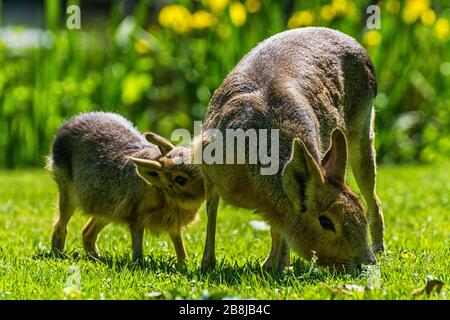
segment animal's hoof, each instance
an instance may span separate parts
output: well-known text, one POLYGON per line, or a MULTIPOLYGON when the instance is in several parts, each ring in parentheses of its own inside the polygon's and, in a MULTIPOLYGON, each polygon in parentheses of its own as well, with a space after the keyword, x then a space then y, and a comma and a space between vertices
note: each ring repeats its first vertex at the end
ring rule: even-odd
POLYGON ((50 250, 51 256, 52 256, 56 258, 64 258, 65 256, 64 252, 63 251, 56 248, 52 248, 51 252, 50 250))
POLYGON ((373 245, 373 252, 377 254, 380 254, 384 252, 385 251, 385 247, 383 242, 380 242, 373 245))
POLYGON ((279 274, 282 273, 287 265, 288 264, 281 263, 275 260, 270 259, 266 259, 266 260, 262 265, 262 266, 267 272, 279 274))
POLYGON ((188 259, 189 258, 186 257, 182 258, 177 258, 176 263, 177 261, 177 265, 182 266, 183 266, 187 265, 188 259))
POLYGON ((86 253, 89 259, 95 261, 97 261, 101 259, 101 255, 100 252, 96 251, 87 251, 86 253))
POLYGON ((275 259, 273 259, 270 257, 269 257, 262 263, 262 267, 267 271, 270 271, 274 269, 275 267, 275 259))
POLYGON ((144 261, 144 257, 142 256, 133 256, 132 261, 132 263, 137 263, 137 264, 145 262, 144 261))
POLYGON ((214 268, 216 264, 216 259, 214 258, 203 258, 201 266, 201 270, 204 274, 205 273, 213 269, 215 269, 214 268))

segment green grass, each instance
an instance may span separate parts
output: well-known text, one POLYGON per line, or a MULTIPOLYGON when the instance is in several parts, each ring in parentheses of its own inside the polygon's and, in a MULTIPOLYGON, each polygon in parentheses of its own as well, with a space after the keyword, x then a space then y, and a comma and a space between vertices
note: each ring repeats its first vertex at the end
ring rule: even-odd
POLYGON ((449 211, 450 165, 438 166, 382 167, 379 172, 378 189, 385 210, 387 253, 380 258, 380 269, 355 277, 328 273, 293 254, 290 266, 283 275, 278 276, 263 272, 259 266, 269 251, 270 239, 267 231, 258 231, 251 228, 248 222, 259 218, 244 210, 222 205, 218 218, 217 249, 218 265, 213 272, 203 275, 199 269, 205 234, 205 211, 203 206, 200 213, 201 219, 183 235, 191 258, 186 267, 177 267, 174 258, 174 251, 167 235, 145 235, 145 261, 138 265, 131 263, 130 235, 124 226, 109 226, 100 234, 99 245, 106 259, 102 262, 93 262, 86 257, 82 248, 81 229, 87 218, 80 213, 76 214, 69 225, 66 247, 67 257, 57 258, 48 255, 52 226, 55 216, 54 202, 57 195, 55 184, 45 171, 0 171, 0 299, 60 299, 69 298, 92 299, 148 299, 148 293, 159 292, 166 298, 220 298, 226 296, 245 298, 274 299, 447 299, 449 295, 450 275, 450 216, 449 211), (424 285, 427 278, 441 279, 445 284, 440 294, 414 296, 411 291, 424 285), (363 292, 356 290, 341 290, 344 285, 356 285, 364 287, 369 280, 375 287, 363 292))

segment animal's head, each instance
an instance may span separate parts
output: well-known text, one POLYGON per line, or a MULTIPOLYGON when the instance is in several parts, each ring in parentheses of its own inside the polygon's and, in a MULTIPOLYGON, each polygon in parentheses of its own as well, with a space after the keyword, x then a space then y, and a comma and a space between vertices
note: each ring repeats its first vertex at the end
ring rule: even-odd
POLYGON ((190 163, 191 155, 191 150, 184 147, 174 146, 171 142, 164 138, 153 133, 146 133, 145 138, 151 143, 155 145, 159 148, 161 155, 155 159, 148 159, 138 154, 128 158, 133 161, 136 167, 138 175, 148 183, 166 191, 186 199, 203 199, 205 193, 204 188, 203 177, 197 167, 190 163))
POLYGON ((367 221, 362 203, 346 183, 347 145, 345 137, 341 130, 335 129, 331 136, 331 145, 320 164, 315 160, 300 139, 293 140, 292 155, 283 172, 283 189, 293 205, 294 214, 299 222, 291 227, 291 241, 294 248, 298 250, 304 258, 309 259, 315 254, 319 265, 326 266, 332 266, 336 270, 353 272, 363 264, 371 264, 377 262, 368 243, 367 221))

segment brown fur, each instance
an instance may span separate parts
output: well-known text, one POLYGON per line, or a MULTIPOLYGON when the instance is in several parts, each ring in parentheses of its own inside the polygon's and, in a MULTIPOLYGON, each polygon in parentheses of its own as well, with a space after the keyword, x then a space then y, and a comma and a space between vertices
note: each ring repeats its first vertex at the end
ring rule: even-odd
MULTIPOLYGON (((280 129, 280 171, 272 176, 261 176, 258 165, 202 165, 201 169, 205 177, 208 217, 208 232, 202 266, 205 270, 215 265, 214 241, 216 213, 219 197, 236 206, 254 210, 262 215, 272 226, 272 250, 265 263, 265 267, 274 266, 281 269, 289 259, 287 244, 308 259, 315 253, 321 265, 341 265, 352 268, 363 263, 373 263, 375 259, 368 243, 367 222, 361 202, 345 183, 345 171, 348 157, 357 182, 367 202, 372 238, 375 248, 383 251, 383 217, 375 189, 376 168, 373 141, 373 111, 372 102, 376 94, 376 83, 373 66, 365 51, 356 41, 342 33, 327 28, 303 28, 280 33, 264 41, 246 55, 230 73, 216 91, 209 105, 203 129, 216 128, 224 134, 227 128, 256 129, 280 129), (334 223, 335 232, 323 228, 319 219, 324 215, 334 223)), ((200 138, 196 141, 203 146, 209 143, 200 138)))
POLYGON ((204 199, 203 179, 198 169, 191 165, 175 164, 172 160, 181 153, 185 160, 190 158, 190 150, 180 147, 174 147, 168 140, 148 132, 145 138, 128 121, 116 114, 96 112, 76 116, 66 122, 57 133, 47 167, 52 171, 59 188, 59 216, 54 228, 52 243, 53 251, 63 251, 67 225, 75 209, 79 207, 91 217, 83 230, 83 238, 85 250, 96 258, 99 254, 96 244, 98 233, 110 222, 127 224, 131 230, 134 261, 142 257, 142 241, 144 229, 169 232, 174 244, 178 260, 183 260, 187 257, 181 236, 181 229, 195 220, 197 211, 204 199), (179 177, 185 178, 185 184, 181 185, 176 182, 179 177))

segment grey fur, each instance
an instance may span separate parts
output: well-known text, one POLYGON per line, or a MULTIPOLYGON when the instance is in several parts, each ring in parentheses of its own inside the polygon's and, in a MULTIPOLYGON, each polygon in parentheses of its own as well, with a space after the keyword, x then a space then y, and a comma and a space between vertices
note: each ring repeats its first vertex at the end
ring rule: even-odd
MULTIPOLYGON (((320 192, 325 199, 341 197, 348 207, 356 208, 351 221, 355 229, 353 242, 345 255, 328 248, 330 259, 327 263, 343 261, 346 265, 358 264, 362 261, 373 261, 373 255, 367 245, 364 217, 356 212, 363 212, 359 201, 346 185, 337 184, 337 191, 332 195, 327 193, 333 182, 332 172, 326 172, 325 153, 332 148, 330 138, 333 130, 339 128, 347 137, 350 162, 360 189, 367 201, 373 241, 379 250, 383 250, 383 220, 380 205, 375 193, 375 154, 373 146, 373 111, 372 102, 376 94, 376 82, 373 65, 364 49, 353 38, 332 29, 311 27, 291 30, 274 35, 261 43, 246 55, 229 74, 215 93, 209 105, 203 129, 216 128, 224 134, 227 128, 255 129, 280 128, 280 171, 274 176, 261 176, 259 165, 204 165, 200 168, 205 175, 209 224, 207 239, 202 266, 205 271, 215 264, 214 242, 215 218, 219 197, 237 206, 255 210, 271 223, 274 243, 267 262, 285 265, 287 247, 283 241, 287 240, 294 249, 309 257, 302 242, 312 241, 314 233, 306 234, 299 231, 318 223, 316 219, 306 222, 306 215, 298 212, 286 192, 283 180, 287 165, 295 156, 292 149, 294 138, 300 141, 324 175, 326 188, 312 188, 307 170, 298 170, 299 197, 303 207, 307 201, 309 207, 324 200, 317 197, 320 192)), ((346 143, 336 135, 336 141, 341 141, 342 150, 332 151, 346 157, 346 143)), ((203 147, 209 142, 199 140, 203 147)), ((318 247, 322 240, 317 239, 318 247)))
MULTIPOLYGON (((124 223, 130 226, 133 244, 133 258, 137 259, 142 257, 142 235, 145 228, 155 231, 168 231, 174 241, 178 259, 184 259, 186 255, 180 233, 183 227, 195 220, 196 213, 204 198, 203 180, 198 169, 189 165, 174 165, 171 160, 171 152, 180 152, 180 148, 174 148, 164 155, 158 146, 147 141, 143 135, 135 129, 129 121, 117 114, 100 112, 93 112, 75 116, 63 124, 55 137, 48 165, 52 171, 60 191, 59 216, 53 233, 52 246, 54 250, 63 251, 66 232, 66 226, 76 207, 80 208, 92 218, 83 230, 83 237, 85 248, 90 255, 99 256, 96 244, 97 234, 110 222, 124 223), (153 178, 145 176, 149 159, 160 165, 158 180, 149 182, 153 178), (190 186, 189 191, 175 184, 172 179, 178 172, 189 178, 186 187, 190 186)), ((188 158, 190 150, 182 148, 184 153, 188 158)))

